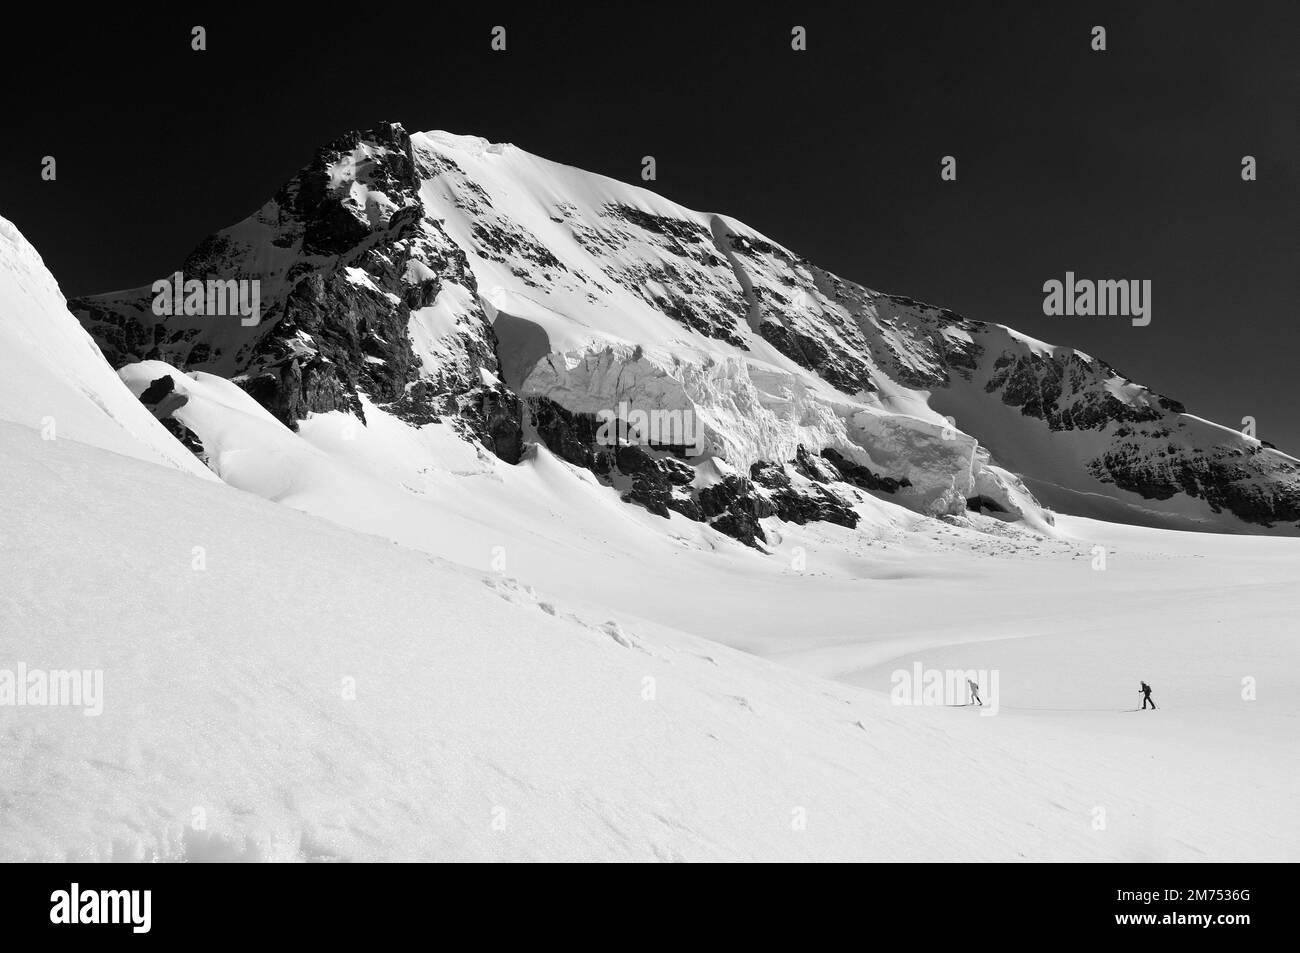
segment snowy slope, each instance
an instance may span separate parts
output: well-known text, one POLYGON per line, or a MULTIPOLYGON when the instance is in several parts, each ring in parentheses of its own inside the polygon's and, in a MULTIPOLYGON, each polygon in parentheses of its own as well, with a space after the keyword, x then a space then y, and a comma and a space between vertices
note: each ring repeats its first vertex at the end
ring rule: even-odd
MULTIPOLYGON (((627 485, 574 464, 531 432, 516 461, 504 460, 453 412, 416 424, 409 404, 369 396, 285 422, 248 387, 220 375, 149 360, 125 364, 112 388, 156 427, 142 400, 166 414, 224 483, 192 480, 144 452, 119 456, 75 440, 44 441, 31 425, 0 425, 0 676, 18 666, 102 670, 104 712, 0 704, 0 859, 338 860, 461 859, 1289 860, 1300 854, 1291 814, 1300 767, 1290 702, 1300 688, 1300 662, 1291 637, 1300 554, 1296 540, 1150 530, 1073 518, 1035 525, 1030 493, 972 443, 962 443, 978 494, 1018 507, 1015 522, 974 512, 944 521, 923 516, 890 493, 816 479, 818 463, 806 455, 786 476, 810 497, 834 485, 855 524, 763 516, 764 553, 672 508, 664 517, 623 501, 627 485), (891 705, 890 680, 915 665, 998 671, 997 717, 963 707, 891 705), (1154 684, 1159 713, 1133 713, 1137 678, 1154 684)), ((444 282, 418 320, 428 342, 456 332, 465 285, 444 282)), ((57 397, 70 387, 63 361, 49 358, 32 386, 57 397)), ((730 463, 721 455, 694 464, 699 483, 725 487, 730 463)), ((914 400, 897 384, 891 401, 914 400)))
MULTIPOLYGON (((1300 850, 1289 816, 1299 761, 1284 701, 1298 688, 1294 652, 1279 658, 1270 622, 1237 646, 1245 673, 1270 665, 1258 703, 1232 703, 1237 687, 1199 678, 1172 692, 1173 672, 1188 672, 1186 644, 1131 629, 1163 707, 1158 716, 1119 712, 1134 703, 1124 679, 1089 669, 1077 679, 1058 640, 1046 638, 1006 664, 1021 666, 994 719, 963 709, 894 707, 885 693, 830 683, 662 626, 622 624, 531 592, 507 577, 470 572, 223 487, 74 443, 56 453, 31 430, 0 423, 0 574, 17 582, 0 598, 0 633, 5 663, 103 670, 105 706, 97 718, 69 708, 0 707, 0 860, 730 859, 1056 860, 1290 859, 1300 850), (1081 699, 1084 680, 1096 689, 1086 704, 1111 713, 1050 712, 1081 699), (154 501, 146 522, 131 501, 140 495, 154 501), (1096 807, 1106 807, 1106 829, 1093 828, 1096 807)), ((1263 539, 1188 536, 1211 557, 1221 599, 1247 578, 1257 620, 1294 618, 1294 590, 1271 582, 1280 567, 1263 539)), ((1084 600, 1100 576, 1040 553, 1025 566, 1053 565, 1084 600)), ((707 584, 678 575, 679 595, 707 605, 707 584)), ((902 597, 915 585, 901 577, 872 587, 902 597)), ((736 545, 745 567, 772 563, 736 545)), ((989 556, 952 557, 975 573, 989 556)), ((1054 619, 1080 615, 1073 603, 1056 605, 1054 619)), ((1222 640, 1195 638, 1202 651, 1222 651, 1222 640)), ((1196 624, 1191 607, 1168 623, 1196 624)), ((990 577, 1023 592, 1012 573, 990 577)))
POLYGON ((42 431, 50 440, 71 439, 142 459, 165 464, 207 478, 212 477, 124 387, 92 339, 71 314, 57 284, 34 249, 10 222, 0 217, 0 419, 42 431))

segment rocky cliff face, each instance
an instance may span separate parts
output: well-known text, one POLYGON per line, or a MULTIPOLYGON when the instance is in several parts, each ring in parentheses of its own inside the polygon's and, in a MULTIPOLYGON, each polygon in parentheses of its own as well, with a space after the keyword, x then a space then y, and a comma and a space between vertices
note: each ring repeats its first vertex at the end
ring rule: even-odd
POLYGON ((1300 463, 1253 440, 1188 416, 1180 405, 1127 380, 1101 361, 898 295, 880 294, 831 274, 734 219, 689 210, 642 189, 549 162, 512 147, 444 133, 410 134, 387 123, 328 144, 254 216, 207 239, 182 264, 185 278, 256 278, 262 282, 263 320, 250 329, 231 319, 153 315, 150 288, 74 300, 70 305, 117 366, 148 358, 228 376, 291 427, 312 413, 341 410, 365 420, 369 407, 417 428, 441 420, 511 463, 530 438, 618 489, 625 500, 663 516, 676 512, 761 547, 766 519, 857 524, 852 500, 866 492, 928 515, 957 517, 971 508, 1045 528, 1051 521, 1034 494, 1067 511, 1104 499, 1107 517, 1224 531, 1300 529, 1300 463), (624 428, 615 442, 602 438, 600 424, 630 415, 690 422, 690 442, 624 428))
POLYGON ((517 461, 521 450, 519 399, 499 382, 495 335, 477 300, 477 286, 465 254, 420 203, 421 170, 412 154, 410 138, 397 126, 387 125, 331 142, 251 218, 204 240, 179 267, 183 278, 259 280, 262 311, 258 325, 245 328, 236 317, 209 315, 158 316, 153 313, 154 292, 150 287, 74 300, 69 304, 117 367, 140 360, 160 360, 186 370, 201 370, 232 378, 291 428, 310 413, 343 410, 365 420, 361 395, 415 427, 449 416, 505 460, 517 461))

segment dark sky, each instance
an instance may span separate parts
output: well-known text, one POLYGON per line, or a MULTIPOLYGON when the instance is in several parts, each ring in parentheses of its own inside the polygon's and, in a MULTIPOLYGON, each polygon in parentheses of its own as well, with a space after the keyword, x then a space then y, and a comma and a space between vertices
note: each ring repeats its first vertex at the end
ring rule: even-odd
POLYGON ((1293 395, 1300 277, 1300 3, 857 4, 713 8, 700 4, 595 5, 589 14, 541 4, 519 14, 491 4, 317 7, 285 19, 205 12, 103 16, 55 12, 23 31, 8 23, 0 208, 35 244, 69 296, 143 284, 171 271, 200 238, 253 212, 323 143, 350 129, 396 119, 411 129, 472 133, 623 180, 638 182, 642 155, 658 159, 657 191, 692 208, 731 214, 830 270, 879 290, 905 294, 1101 356, 1129 376, 1187 404, 1190 411, 1236 427, 1245 414, 1259 419, 1259 436, 1300 452, 1300 418, 1293 395), (1069 270, 1081 277, 1151 279, 1154 321, 1137 329, 1124 318, 1044 317, 1042 283, 1069 270), (492 53, 488 34, 495 23, 507 26, 508 51, 492 53), (1247 153, 1258 159, 1259 181, 1243 183, 1239 163, 1247 153), (957 156, 957 182, 939 181, 940 156, 957 156), (190 26, 208 28, 208 52, 190 51, 190 26), (807 26, 808 52, 790 51, 790 27, 807 26), (1090 50, 1090 30, 1100 23, 1109 33, 1106 53, 1090 50), (58 159, 57 182, 38 177, 44 154, 58 159))

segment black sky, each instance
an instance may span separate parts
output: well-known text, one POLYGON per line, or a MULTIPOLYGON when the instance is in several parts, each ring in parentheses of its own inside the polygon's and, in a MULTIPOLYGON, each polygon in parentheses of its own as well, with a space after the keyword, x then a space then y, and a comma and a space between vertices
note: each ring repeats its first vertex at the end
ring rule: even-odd
POLYGON ((1300 5, 1293 3, 1148 3, 956 4, 742 5, 602 4, 589 11, 434 4, 299 8, 293 16, 235 14, 214 6, 146 16, 123 8, 113 17, 50 11, 41 22, 7 25, 0 210, 36 245, 68 296, 141 285, 171 271, 201 237, 256 210, 326 140, 384 119, 506 141, 547 157, 638 184, 642 155, 657 157, 657 191, 692 208, 730 214, 834 272, 878 290, 905 294, 1092 353, 1199 414, 1235 427, 1246 414, 1259 419, 1259 436, 1300 452, 1300 419, 1293 396, 1300 286, 1300 5), (1082 277, 1151 279, 1154 321, 1138 329, 1122 318, 1044 317, 1042 284, 1069 271, 1082 277), (208 28, 208 52, 190 51, 192 25, 208 28), (808 28, 808 52, 790 51, 790 28, 808 28), (507 26, 507 52, 489 50, 490 29, 507 26), (958 181, 940 181, 939 160, 957 157, 958 181), (1259 181, 1240 180, 1241 157, 1258 159, 1259 181), (1090 50, 1090 30, 1107 27, 1108 51, 1090 50), (57 158, 57 181, 39 179, 44 155, 57 158))

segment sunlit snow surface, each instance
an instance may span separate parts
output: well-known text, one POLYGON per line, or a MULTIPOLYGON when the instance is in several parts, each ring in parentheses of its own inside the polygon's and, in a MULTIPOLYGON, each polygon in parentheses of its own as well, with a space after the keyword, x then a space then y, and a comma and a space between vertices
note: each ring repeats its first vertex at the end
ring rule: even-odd
POLYGON ((464 860, 469 859, 1294 860, 1300 853, 1293 798, 1300 780, 1295 703, 1300 677, 1295 641, 1297 540, 1167 532, 1061 517, 1052 535, 976 516, 970 529, 938 522, 878 499, 859 502, 860 527, 772 525, 769 556, 676 515, 668 522, 619 501, 617 492, 537 448, 510 467, 438 425, 415 430, 368 406, 368 428, 338 413, 311 418, 294 435, 226 380, 137 364, 118 378, 101 365, 43 269, 28 261, 5 285, 0 421, 0 668, 101 670, 104 710, 0 705, 0 860, 464 860), (996 670, 998 712, 890 704, 891 672, 923 667, 996 670), (190 400, 177 416, 200 435, 219 483, 185 456, 130 395, 165 373, 190 400), (1153 684, 1160 711, 1137 712, 1139 678, 1153 684), (41 437, 47 416, 58 424, 55 439, 41 437))

